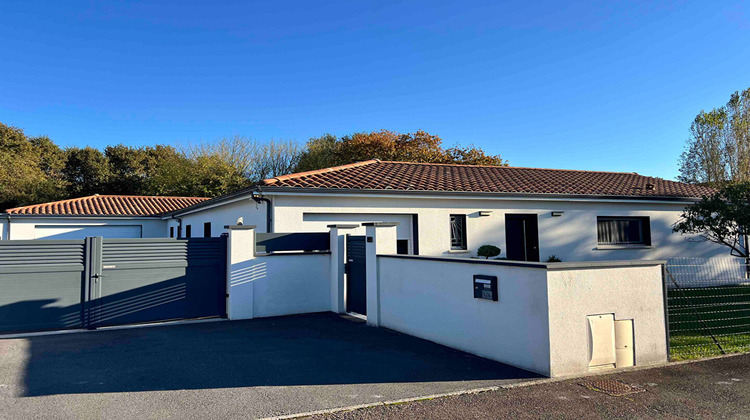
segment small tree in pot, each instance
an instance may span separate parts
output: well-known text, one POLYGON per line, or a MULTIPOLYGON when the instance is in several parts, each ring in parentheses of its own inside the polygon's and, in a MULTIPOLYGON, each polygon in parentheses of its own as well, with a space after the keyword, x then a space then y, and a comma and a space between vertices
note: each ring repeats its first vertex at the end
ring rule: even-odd
POLYGON ((501 252, 501 249, 493 245, 484 245, 479 248, 477 252, 477 256, 484 257, 487 259, 498 256, 501 252))

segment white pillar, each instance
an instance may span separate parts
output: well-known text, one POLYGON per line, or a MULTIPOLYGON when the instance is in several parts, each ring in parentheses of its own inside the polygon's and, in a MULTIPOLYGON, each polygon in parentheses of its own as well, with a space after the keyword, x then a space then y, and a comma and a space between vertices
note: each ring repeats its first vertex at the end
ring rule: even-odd
POLYGON ((363 223, 366 228, 366 282, 367 304, 367 323, 374 326, 380 326, 380 302, 378 265, 377 254, 396 254, 397 248, 397 236, 396 227, 398 223, 377 222, 363 223))
POLYGON ((352 229, 360 226, 357 224, 337 224, 333 225, 328 225, 330 232, 330 251, 331 255, 330 266, 331 296, 331 311, 335 313, 346 313, 345 298, 345 283, 344 276, 345 272, 346 244, 345 239, 347 235, 341 231, 352 229))
POLYGON ((227 314, 229 319, 253 319, 253 314, 254 285, 253 261, 255 257, 255 226, 247 225, 224 226, 228 230, 227 247, 227 314))

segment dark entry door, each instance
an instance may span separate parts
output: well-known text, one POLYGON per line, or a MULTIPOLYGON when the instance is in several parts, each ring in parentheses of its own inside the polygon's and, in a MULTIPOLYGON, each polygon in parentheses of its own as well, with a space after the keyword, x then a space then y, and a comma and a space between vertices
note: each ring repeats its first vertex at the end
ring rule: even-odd
POLYGON ((511 260, 528 261, 539 262, 539 246, 537 216, 536 214, 506 214, 505 218, 506 224, 506 235, 507 257, 511 260))
POLYGON ((365 315, 367 311, 366 302, 366 288, 365 237, 347 235, 347 271, 347 291, 346 295, 347 299, 347 312, 352 312, 365 315))

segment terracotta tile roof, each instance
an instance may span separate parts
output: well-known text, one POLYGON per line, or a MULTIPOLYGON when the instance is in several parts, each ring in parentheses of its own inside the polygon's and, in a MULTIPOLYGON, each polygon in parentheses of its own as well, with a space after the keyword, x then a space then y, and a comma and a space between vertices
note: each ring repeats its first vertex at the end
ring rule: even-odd
POLYGON ((697 198, 712 192, 710 188, 629 173, 511 167, 459 165, 449 164, 430 164, 371 160, 353 164, 313 171, 282 176, 265 180, 261 184, 270 187, 285 187, 360 190, 385 190, 530 194, 576 195, 646 198, 697 198))
POLYGON ((181 209, 208 200, 208 198, 194 197, 131 196, 120 195, 97 195, 26 206, 6 210, 8 214, 39 215, 81 215, 104 216, 157 216, 169 212, 181 209))

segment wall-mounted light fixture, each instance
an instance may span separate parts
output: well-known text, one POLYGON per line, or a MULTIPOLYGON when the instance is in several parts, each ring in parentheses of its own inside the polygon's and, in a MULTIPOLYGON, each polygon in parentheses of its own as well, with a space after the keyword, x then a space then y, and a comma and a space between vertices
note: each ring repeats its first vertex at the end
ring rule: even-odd
POLYGON ((492 211, 479 211, 478 213, 480 217, 487 217, 491 215, 492 211))
POLYGON ((552 211, 551 214, 552 217, 559 217, 563 215, 564 213, 564 211, 552 211))

